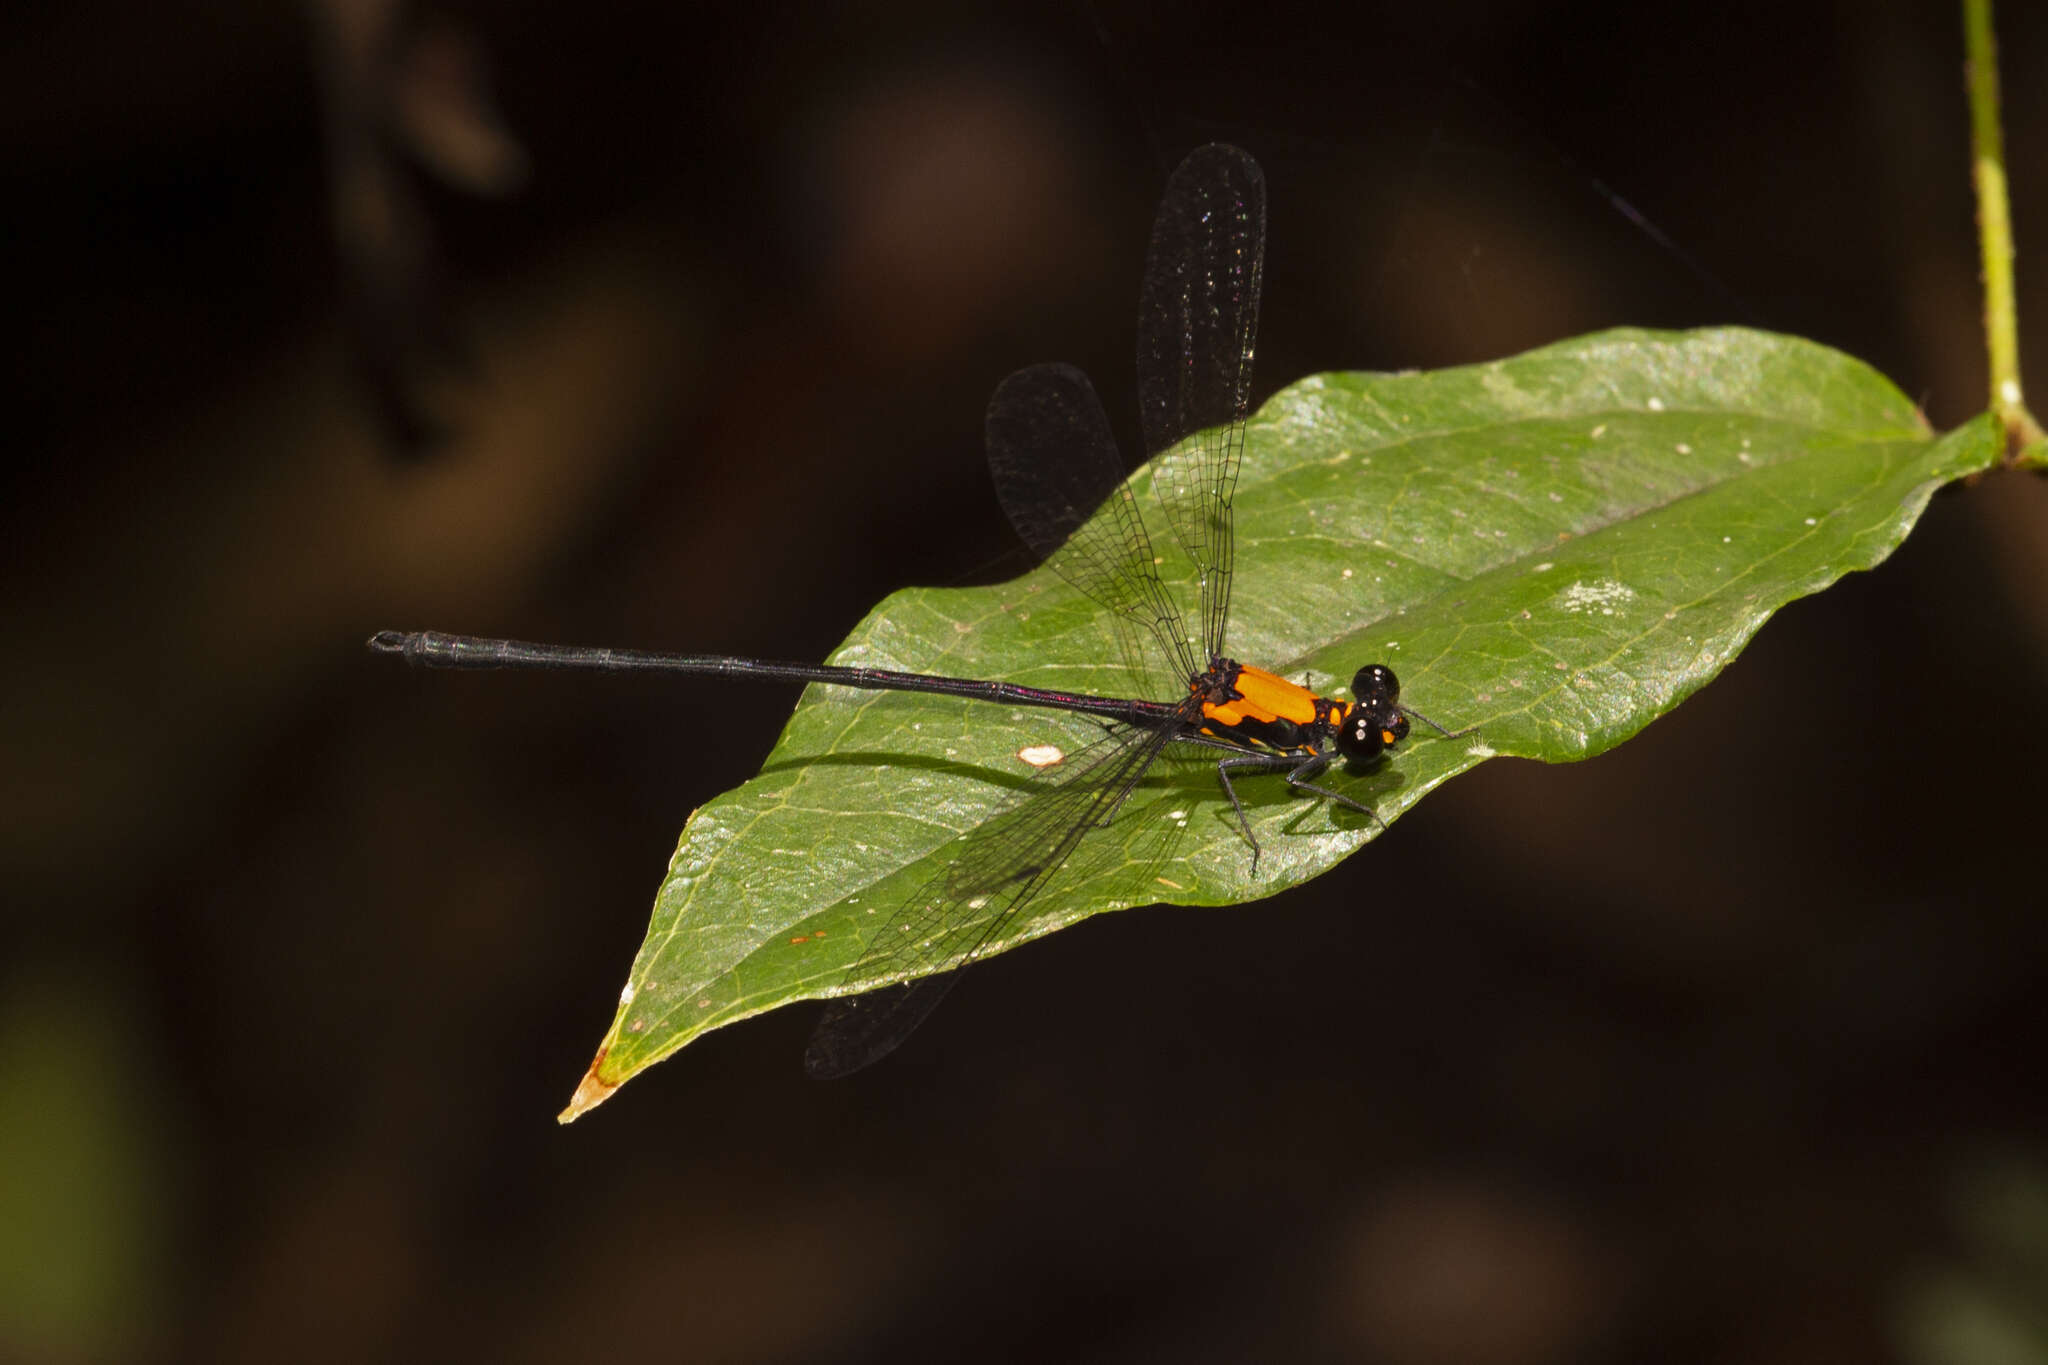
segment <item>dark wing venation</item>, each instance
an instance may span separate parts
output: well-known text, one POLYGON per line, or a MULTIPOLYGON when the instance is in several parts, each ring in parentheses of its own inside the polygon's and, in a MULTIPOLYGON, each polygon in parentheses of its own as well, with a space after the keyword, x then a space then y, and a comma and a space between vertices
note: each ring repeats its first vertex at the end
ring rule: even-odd
POLYGON ((1200 578, 1203 639, 1209 653, 1222 653, 1233 566, 1231 508, 1249 403, 1265 244, 1265 195, 1262 175, 1251 156, 1234 147, 1213 143, 1189 154, 1171 178, 1155 222, 1141 293, 1137 363, 1142 427, 1156 492, 1172 533, 1196 565, 1200 578))
POLYGON ((1143 677, 1148 675, 1142 652, 1129 647, 1129 627, 1149 635, 1177 669, 1176 687, 1207 665, 1192 649, 1182 617, 1160 581, 1154 549, 1137 504, 1124 480, 1124 468, 1101 403, 1085 374, 1066 364, 1040 364, 1012 374, 997 387, 987 411, 986 435, 991 471, 1003 509, 1024 541, 1070 584, 1116 614, 1127 663, 1143 677))
MULTIPOLYGON (((1158 562, 1097 395, 1083 373, 1067 365, 1041 365, 1011 375, 995 392, 987 416, 988 457, 1002 504, 1021 537, 1073 586, 1114 613, 1128 657, 1131 636, 1148 633, 1185 678, 1199 674, 1222 649, 1233 567, 1231 509, 1248 409, 1265 235, 1264 188, 1256 163, 1236 148, 1213 144, 1192 153, 1173 175, 1155 222, 1141 295, 1138 366, 1142 424, 1155 490, 1173 535, 1198 568, 1204 648, 1198 655, 1156 567, 1158 562)), ((894 979, 899 983, 830 1003, 806 1054, 813 1076, 841 1075, 877 1060, 899 1045, 949 990, 960 969, 1002 936, 1054 878, 1083 876, 1116 842, 1087 837, 1113 816, 1167 745, 1197 718, 1192 698, 1178 720, 1148 727, 1121 727, 1074 759, 1063 777, 977 830, 951 867, 922 886, 874 935, 847 979, 849 987, 894 979)))
POLYGON ((1041 789, 975 831, 959 858, 898 907, 872 938, 848 977, 849 984, 927 972, 918 979, 831 1001, 806 1050, 805 1069, 816 1078, 843 1075, 879 1060, 902 1042, 944 997, 962 967, 998 938, 1063 868, 1076 872, 1087 864, 1074 860, 1075 848, 1113 816, 1179 727, 1170 722, 1159 726, 1122 726, 1075 757, 1055 785, 1041 789))

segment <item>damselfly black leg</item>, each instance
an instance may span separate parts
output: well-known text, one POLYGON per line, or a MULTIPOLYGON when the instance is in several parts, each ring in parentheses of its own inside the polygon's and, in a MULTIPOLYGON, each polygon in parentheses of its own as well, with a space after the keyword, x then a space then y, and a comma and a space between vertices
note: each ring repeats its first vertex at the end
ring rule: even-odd
MULTIPOLYGON (((1385 828, 1385 822, 1369 807, 1344 794, 1319 785, 1309 779, 1319 775, 1330 765, 1329 753, 1320 750, 1307 754, 1250 754, 1219 760, 1217 767, 1219 781, 1233 808, 1245 837, 1253 850, 1252 872, 1256 874, 1260 846, 1250 827, 1247 815, 1231 780, 1231 773, 1282 773, 1291 787, 1324 798, 1365 815, 1385 828)), ((1235 747, 1202 738, 1186 737, 1192 741, 1223 747, 1235 747)))
POLYGON ((1308 779, 1318 776, 1329 767, 1330 757, 1326 752, 1318 751, 1307 755, 1294 754, 1250 755, 1220 761, 1218 765, 1226 791, 1231 791, 1228 772, 1260 773, 1281 772, 1292 787, 1324 798, 1377 819, 1371 809, 1345 794, 1323 787, 1308 779))
POLYGON ((1434 729, 1445 739, 1455 739, 1474 732, 1478 727, 1475 725, 1453 732, 1416 710, 1403 704, 1397 704, 1397 709, 1404 715, 1414 720, 1418 720, 1434 729))
MULTIPOLYGON (((1261 771, 1274 771, 1293 762, 1291 758, 1276 762, 1272 756, 1246 755, 1241 757, 1221 760, 1217 764, 1218 781, 1231 803, 1243 834, 1252 851, 1252 873, 1256 874, 1260 846, 1251 829, 1247 815, 1230 779, 1229 770, 1246 769, 1261 771)), ((1195 733, 1183 733, 1173 736, 1173 742, 1223 750, 1242 755, 1241 746, 1195 733)))
POLYGON ((1218 760, 1217 769, 1218 779, 1235 812, 1242 832, 1252 851, 1251 874, 1256 877, 1261 847, 1250 827, 1247 815, 1230 779, 1230 772, 1233 768, 1269 771, 1272 765, 1271 760, 1261 757, 1218 760))
POLYGON ((1305 779, 1319 775, 1328 767, 1330 759, 1327 754, 1319 752, 1304 759, 1284 775, 1290 786, 1322 797, 1367 816, 1384 829, 1386 824, 1371 808, 1342 793, 1326 788, 1305 779))

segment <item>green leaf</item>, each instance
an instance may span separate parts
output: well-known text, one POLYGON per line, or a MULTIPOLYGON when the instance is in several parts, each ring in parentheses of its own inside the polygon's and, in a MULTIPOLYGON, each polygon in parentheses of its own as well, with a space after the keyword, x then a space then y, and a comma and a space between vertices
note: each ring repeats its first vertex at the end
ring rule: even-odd
MULTIPOLYGON (((1881 561, 1904 538, 1935 488, 1998 459, 1996 430, 1986 416, 1936 441, 1909 401, 1867 365, 1807 341, 1736 329, 1672 334, 1628 330, 1596 334, 1500 362, 1428 374, 1311 376, 1276 395, 1251 422, 1236 499, 1237 575, 1229 647, 1234 656, 1333 692, 1365 662, 1386 662, 1401 677, 1403 702, 1466 736, 1444 740, 1423 726, 1376 768, 1323 779, 1391 821, 1443 780, 1497 754, 1563 762, 1593 756, 1624 740, 1714 677, 1779 606, 1881 561)), ((1101 733, 1087 719, 953 699, 812 687, 757 777, 694 813, 670 866, 615 1021, 565 1120, 703 1032, 796 1000, 844 993, 853 964, 874 924, 939 871, 964 838, 1043 781, 1017 753, 1049 743, 1072 755, 1101 733)), ((1257 866, 1205 759, 1164 763, 987 952, 999 951, 1102 911, 1161 901, 1213 905, 1256 899, 1320 874, 1383 830, 1370 819, 1256 776, 1238 782, 1262 851, 1257 866)), ((1121 695, 1132 686, 1105 615, 1044 569, 997 587, 897 592, 853 632, 834 661, 1121 695)), ((1184 588, 1192 569, 1169 557, 1161 573, 1184 588)))

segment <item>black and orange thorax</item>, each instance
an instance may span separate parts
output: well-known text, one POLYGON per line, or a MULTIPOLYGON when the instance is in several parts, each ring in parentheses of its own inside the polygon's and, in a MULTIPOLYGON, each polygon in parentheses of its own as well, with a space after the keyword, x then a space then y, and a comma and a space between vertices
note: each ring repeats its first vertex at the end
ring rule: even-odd
POLYGON ((1208 671, 1190 680, 1190 690, 1202 700, 1200 734, 1250 749, 1271 752, 1308 752, 1318 749, 1352 708, 1353 704, 1321 696, 1305 687, 1258 668, 1221 658, 1213 660, 1208 671))

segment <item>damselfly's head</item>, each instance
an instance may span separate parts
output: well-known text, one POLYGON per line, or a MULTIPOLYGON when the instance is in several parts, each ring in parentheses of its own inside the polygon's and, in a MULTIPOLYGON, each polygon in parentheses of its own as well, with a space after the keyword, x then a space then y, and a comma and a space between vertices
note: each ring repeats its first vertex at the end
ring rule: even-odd
POLYGON ((1335 733, 1336 748, 1349 760, 1368 761, 1406 737, 1409 731, 1409 723, 1398 703, 1399 683, 1393 671, 1382 664, 1370 664, 1359 670, 1353 679, 1352 689, 1356 702, 1345 714, 1335 733))

